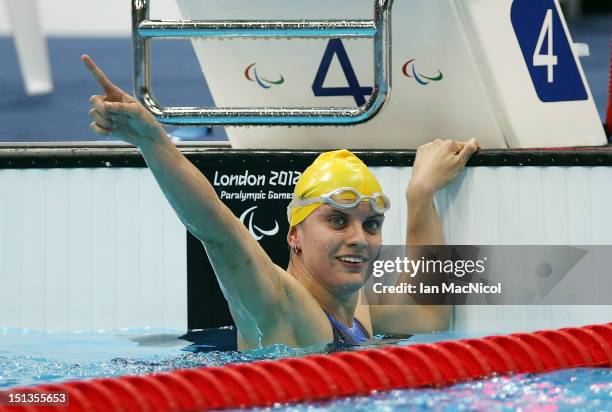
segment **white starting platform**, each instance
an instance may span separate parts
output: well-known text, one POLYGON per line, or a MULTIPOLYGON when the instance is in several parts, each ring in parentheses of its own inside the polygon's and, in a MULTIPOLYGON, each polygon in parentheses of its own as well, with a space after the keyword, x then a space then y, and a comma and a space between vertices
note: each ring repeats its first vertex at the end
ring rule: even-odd
MULTIPOLYGON (((352 127, 282 127, 228 128, 227 135, 234 148, 309 149, 351 148, 356 149, 412 149, 436 137, 459 139, 478 138, 484 148, 562 147, 606 144, 605 134, 558 1, 554 0, 395 0, 392 7, 392 92, 385 107, 372 121, 352 127)), ((217 107, 356 107, 364 104, 373 91, 373 41, 340 39, 286 40, 241 39, 224 41, 208 39, 192 41, 217 107)), ((193 0, 176 0, 185 20, 278 19, 355 19, 372 17, 373 0, 353 0, 290 2, 277 0, 217 2, 193 0)))

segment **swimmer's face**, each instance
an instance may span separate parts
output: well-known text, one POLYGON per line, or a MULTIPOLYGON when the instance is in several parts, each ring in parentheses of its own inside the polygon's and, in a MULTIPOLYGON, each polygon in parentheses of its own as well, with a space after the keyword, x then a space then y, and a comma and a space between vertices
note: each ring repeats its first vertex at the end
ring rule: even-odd
POLYGON ((313 276, 327 289, 334 293, 351 293, 360 289, 364 283, 370 261, 375 258, 378 248, 382 242, 382 228, 384 217, 373 212, 367 202, 362 202, 358 207, 348 210, 340 210, 328 205, 321 205, 296 228, 295 234, 297 244, 301 250, 301 257, 306 269, 313 276))

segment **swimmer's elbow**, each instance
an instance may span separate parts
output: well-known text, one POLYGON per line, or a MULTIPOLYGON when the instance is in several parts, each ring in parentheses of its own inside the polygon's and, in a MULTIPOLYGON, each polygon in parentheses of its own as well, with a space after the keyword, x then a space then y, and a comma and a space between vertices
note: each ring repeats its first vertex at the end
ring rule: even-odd
POLYGON ((196 238, 200 241, 207 250, 210 248, 219 249, 223 249, 224 245, 220 238, 216 236, 207 235, 205 231, 200 230, 196 225, 191 225, 188 221, 181 219, 182 222, 186 229, 196 238))
POLYGON ((235 243, 237 237, 240 237, 242 226, 238 220, 233 215, 225 216, 221 219, 217 219, 216 223, 210 223, 214 218, 210 216, 206 218, 190 219, 185 215, 177 214, 182 223, 190 233, 203 243, 205 247, 222 250, 223 249, 227 251, 233 241, 235 243))

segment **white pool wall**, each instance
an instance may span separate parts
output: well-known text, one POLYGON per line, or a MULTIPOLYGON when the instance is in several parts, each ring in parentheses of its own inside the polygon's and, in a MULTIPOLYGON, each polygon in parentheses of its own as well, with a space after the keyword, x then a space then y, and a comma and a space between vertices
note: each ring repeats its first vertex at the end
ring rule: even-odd
POLYGON ((185 330, 187 326, 186 253, 186 232, 166 201, 148 169, 138 168, 106 168, 78 169, 24 169, 0 170, 0 211, 1 221, 0 230, 0 326, 56 331, 101 330, 127 328, 158 327, 185 330))

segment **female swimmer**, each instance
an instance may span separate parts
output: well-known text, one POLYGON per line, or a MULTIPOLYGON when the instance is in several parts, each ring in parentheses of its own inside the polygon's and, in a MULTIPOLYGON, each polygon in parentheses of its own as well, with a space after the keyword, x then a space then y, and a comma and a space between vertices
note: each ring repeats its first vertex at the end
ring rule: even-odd
MULTIPOLYGON (((138 101, 113 84, 87 55, 82 60, 105 93, 91 97, 91 127, 97 134, 121 139, 138 147, 162 190, 182 222, 204 245, 238 329, 239 350, 281 344, 298 347, 333 341, 360 342, 376 334, 403 334, 446 329, 451 310, 448 306, 418 305, 371 305, 359 301, 359 292, 364 284, 368 262, 382 241, 381 232, 389 202, 376 179, 364 164, 350 152, 341 150, 321 154, 304 173, 298 182, 288 212, 290 227, 287 237, 291 256, 287 270, 274 264, 244 226, 221 201, 209 181, 175 147, 162 127, 138 101)), ((434 193, 455 178, 478 147, 475 139, 464 142, 434 140, 418 149, 406 195, 409 206, 407 245, 436 245, 444 242, 441 224, 433 203, 434 193)))

